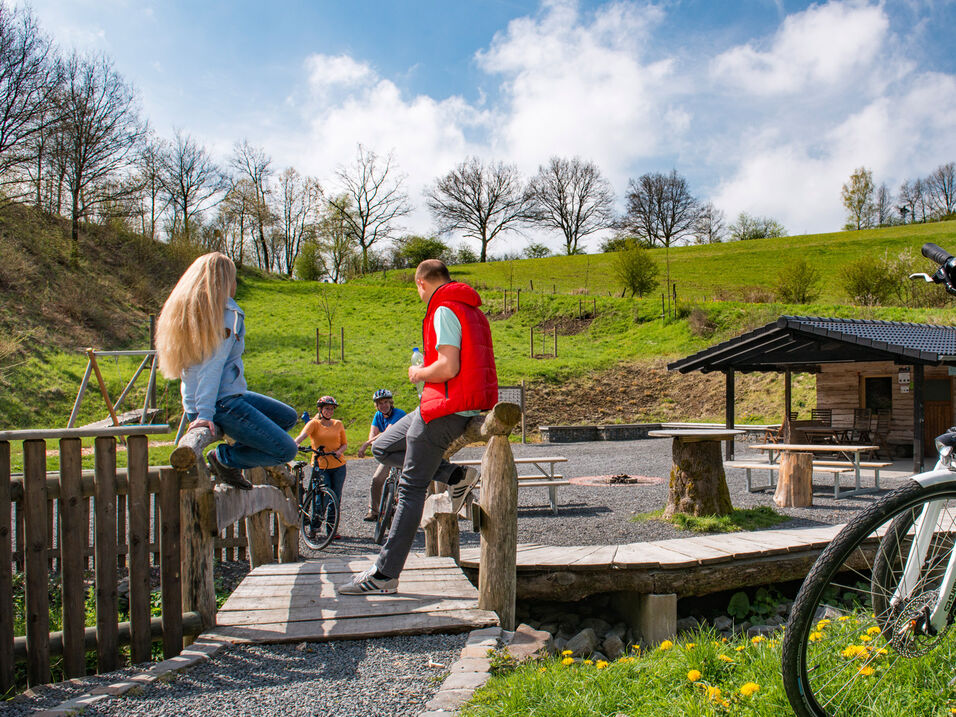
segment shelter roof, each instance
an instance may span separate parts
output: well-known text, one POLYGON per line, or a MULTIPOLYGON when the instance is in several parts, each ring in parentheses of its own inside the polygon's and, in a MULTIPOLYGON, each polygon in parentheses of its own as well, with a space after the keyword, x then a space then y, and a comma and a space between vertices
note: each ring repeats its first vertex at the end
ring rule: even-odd
POLYGON ((893 361, 899 364, 920 364, 927 365, 956 364, 956 327, 891 321, 789 316, 781 316, 776 321, 669 364, 668 369, 682 372, 699 371, 706 372, 732 370, 743 372, 768 372, 789 369, 799 372, 817 372, 821 364, 875 361, 893 361))

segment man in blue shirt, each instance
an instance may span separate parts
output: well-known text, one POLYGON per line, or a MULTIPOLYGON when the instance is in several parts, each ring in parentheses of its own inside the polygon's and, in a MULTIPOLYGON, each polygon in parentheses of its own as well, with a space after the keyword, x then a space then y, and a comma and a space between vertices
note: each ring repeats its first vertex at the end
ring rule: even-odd
MULTIPOLYGON (((359 447, 358 456, 363 458, 366 451, 378 436, 382 434, 388 427, 407 414, 394 406, 392 393, 387 389, 379 389, 373 395, 373 401, 377 409, 371 423, 368 440, 359 447)), ((372 477, 370 493, 370 504, 364 520, 372 523, 378 519, 378 509, 384 484, 390 468, 380 463, 372 477)))

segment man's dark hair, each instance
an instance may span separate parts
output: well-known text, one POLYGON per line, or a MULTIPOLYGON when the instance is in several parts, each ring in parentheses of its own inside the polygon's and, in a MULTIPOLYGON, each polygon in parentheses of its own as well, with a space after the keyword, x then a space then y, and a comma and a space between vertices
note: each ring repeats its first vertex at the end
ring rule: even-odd
POLYGON ((440 281, 447 282, 452 281, 446 265, 441 261, 437 259, 428 259, 421 262, 416 269, 416 279, 432 282, 440 281))

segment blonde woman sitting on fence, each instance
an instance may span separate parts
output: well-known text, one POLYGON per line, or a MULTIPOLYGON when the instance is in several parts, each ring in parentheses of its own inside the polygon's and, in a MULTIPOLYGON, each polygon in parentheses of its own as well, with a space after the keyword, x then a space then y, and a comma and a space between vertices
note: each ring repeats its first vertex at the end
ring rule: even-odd
POLYGON ((157 324, 156 346, 160 369, 168 379, 180 378, 183 408, 191 430, 206 427, 216 436, 228 435, 235 441, 231 445, 223 443, 208 452, 206 458, 210 472, 221 481, 242 489, 252 488, 241 469, 285 463, 296 456, 297 446, 287 432, 298 420, 295 410, 282 402, 247 390, 242 361, 245 334, 244 314, 234 300, 237 286, 235 265, 226 255, 216 252, 201 256, 187 269, 165 302, 157 324))

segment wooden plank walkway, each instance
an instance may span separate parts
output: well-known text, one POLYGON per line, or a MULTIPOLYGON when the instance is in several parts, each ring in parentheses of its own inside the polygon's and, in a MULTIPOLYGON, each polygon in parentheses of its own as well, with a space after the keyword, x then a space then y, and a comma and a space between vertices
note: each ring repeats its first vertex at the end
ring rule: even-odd
POLYGON ((372 557, 343 557, 294 563, 265 565, 250 571, 217 614, 217 626, 206 634, 238 642, 271 643, 297 641, 322 641, 443 632, 461 632, 499 624, 495 613, 478 609, 478 592, 451 558, 412 556, 408 559, 395 595, 341 596, 334 589, 369 567, 372 557))

